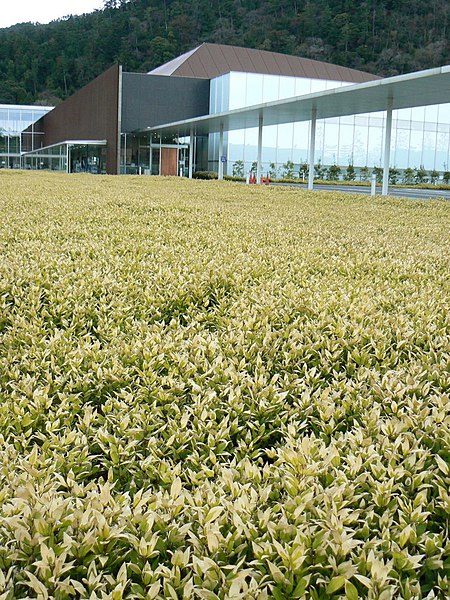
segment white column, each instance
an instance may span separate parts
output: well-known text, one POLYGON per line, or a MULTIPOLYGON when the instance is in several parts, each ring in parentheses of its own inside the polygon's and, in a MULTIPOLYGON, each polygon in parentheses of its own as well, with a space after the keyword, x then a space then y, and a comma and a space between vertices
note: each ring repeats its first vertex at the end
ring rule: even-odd
POLYGON ((257 184, 260 184, 261 180, 262 172, 262 145, 263 123, 263 117, 261 114, 259 117, 258 133, 258 137, 257 160, 257 175, 256 173, 257 184))
POLYGON ((149 175, 153 174, 152 173, 152 135, 150 132, 149 137, 149 175))
POLYGON ((159 176, 161 176, 162 168, 161 170, 162 150, 162 138, 160 133, 160 137, 159 158, 159 176))
POLYGON ((374 172, 371 177, 371 196, 375 196, 376 194, 376 175, 374 172))
POLYGON ((127 174, 126 168, 127 160, 127 135, 125 132, 124 137, 124 174, 127 174))
POLYGON ((193 173, 193 159, 194 131, 193 126, 191 126, 190 130, 190 134, 189 155, 189 172, 188 170, 189 175, 189 179, 192 179, 193 173))
POLYGON ((382 191, 382 195, 385 196, 388 194, 390 154, 391 144, 392 122, 392 115, 393 97, 388 97, 387 107, 385 133, 384 158, 383 174, 382 191))
POLYGON ((315 148, 316 127, 317 113, 317 108, 313 107, 312 111, 311 122, 310 136, 309 151, 309 169, 308 186, 308 190, 313 190, 314 174, 315 148))
POLYGON ((224 128, 223 123, 220 124, 219 139, 219 157, 218 174, 218 178, 219 180, 223 180, 223 162, 222 164, 223 148, 224 128))

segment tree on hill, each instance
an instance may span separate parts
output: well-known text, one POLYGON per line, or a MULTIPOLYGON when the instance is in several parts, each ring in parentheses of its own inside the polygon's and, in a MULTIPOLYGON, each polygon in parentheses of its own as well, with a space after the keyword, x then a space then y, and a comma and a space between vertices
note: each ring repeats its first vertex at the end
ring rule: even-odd
POLYGON ((218 42, 281 52, 335 63, 383 75, 392 75, 450 63, 450 45, 447 38, 450 27, 450 13, 447 0, 434 0, 432 6, 425 0, 382 0, 349 4, 348 0, 320 0, 302 2, 292 0, 182 0, 105 0, 103 9, 90 14, 65 18, 45 25, 23 24, 0 30, 0 82, 0 101, 34 102, 42 95, 64 99, 114 63, 119 61, 127 71, 147 71, 204 42, 218 42))

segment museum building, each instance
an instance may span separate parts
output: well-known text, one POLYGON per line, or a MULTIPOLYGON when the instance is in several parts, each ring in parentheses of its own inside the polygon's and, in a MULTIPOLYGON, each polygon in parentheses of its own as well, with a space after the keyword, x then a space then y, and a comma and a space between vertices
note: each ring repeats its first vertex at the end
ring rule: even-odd
MULTIPOLYGON (((258 127, 251 127, 223 132, 221 141, 217 132, 198 132, 190 136, 153 130, 159 125, 183 121, 326 91, 382 79, 366 72, 309 59, 260 50, 206 43, 145 74, 123 72, 120 65, 115 65, 63 102, 24 129, 20 138, 22 168, 63 170, 69 172, 178 175, 186 175, 195 171, 219 171, 219 161, 223 162, 223 173, 230 174, 238 163, 246 172, 254 165, 258 154, 258 127)), ((390 164, 399 169, 423 166, 428 170, 446 171, 450 161, 450 103, 393 110, 390 164)), ((325 166, 333 165, 363 167, 381 166, 386 112, 382 111, 318 119, 315 125, 315 161, 325 166)), ((297 170, 307 161, 311 122, 305 121, 264 126, 264 137, 260 158, 262 172, 275 171, 279 173, 290 160, 297 170)))

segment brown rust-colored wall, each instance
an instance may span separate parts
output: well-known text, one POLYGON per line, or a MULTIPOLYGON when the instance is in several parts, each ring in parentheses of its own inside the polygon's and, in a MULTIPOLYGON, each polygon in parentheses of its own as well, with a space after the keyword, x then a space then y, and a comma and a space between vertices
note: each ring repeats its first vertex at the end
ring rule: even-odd
POLYGON ((35 131, 44 131, 42 145, 47 146, 69 140, 107 140, 107 146, 106 169, 109 174, 117 174, 118 170, 119 93, 120 71, 119 65, 115 65, 52 110, 35 124, 35 131))

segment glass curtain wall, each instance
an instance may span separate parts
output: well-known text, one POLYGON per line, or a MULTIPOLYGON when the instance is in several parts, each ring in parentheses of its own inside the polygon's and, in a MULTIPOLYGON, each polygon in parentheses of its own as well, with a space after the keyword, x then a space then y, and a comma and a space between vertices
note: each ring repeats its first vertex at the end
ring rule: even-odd
MULTIPOLYGON (((0 168, 21 168, 21 153, 22 149, 21 134, 24 130, 34 123, 53 108, 51 107, 24 106, 18 105, 4 105, 0 104, 0 168)), ((36 132, 32 129, 31 135, 36 148, 40 145, 39 139, 43 134, 36 132)))
MULTIPOLYGON (((401 170, 423 166, 427 170, 445 171, 450 169, 450 103, 440 105, 398 110, 393 112, 393 123, 391 157, 391 166, 401 170)), ((344 170, 350 163, 356 167, 378 167, 382 165, 385 112, 374 113, 319 120, 316 129, 316 162, 326 167, 336 164, 344 170)), ((344 86, 352 83, 249 73, 232 72, 211 81, 210 113, 216 113, 257 104, 344 86)), ((303 164, 308 162, 309 122, 298 123, 264 127, 263 134, 262 169, 273 177, 286 175, 292 167, 298 176, 303 164)), ((239 168, 247 171, 254 168, 257 155, 257 128, 236 131, 232 131, 224 135, 225 173, 230 175, 239 168)), ((209 136, 208 169, 217 171, 219 154, 219 137, 217 133, 209 136)))
POLYGON ((102 174, 106 174, 106 145, 94 144, 68 144, 67 149, 68 173, 79 173, 102 174))
POLYGON ((102 174, 106 173, 106 146, 102 144, 79 142, 81 143, 65 143, 47 147, 24 154, 22 158, 23 168, 34 170, 48 170, 72 173, 81 173, 102 174))
POLYGON ((188 154, 189 144, 183 139, 178 140, 175 136, 160 136, 154 133, 130 133, 121 135, 120 162, 120 174, 145 175, 157 175, 161 174, 161 158, 163 149, 171 149, 177 151, 177 175, 188 176, 188 154))
POLYGON ((45 148, 24 154, 22 160, 24 169, 35 170, 49 170, 67 172, 68 145, 64 144, 53 146, 54 147, 45 148))

